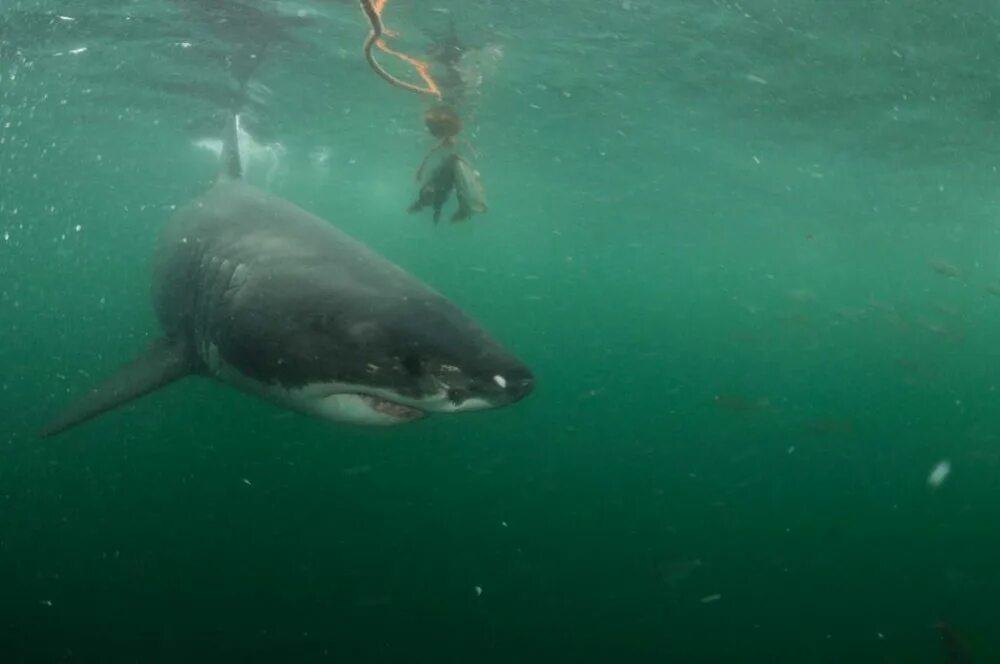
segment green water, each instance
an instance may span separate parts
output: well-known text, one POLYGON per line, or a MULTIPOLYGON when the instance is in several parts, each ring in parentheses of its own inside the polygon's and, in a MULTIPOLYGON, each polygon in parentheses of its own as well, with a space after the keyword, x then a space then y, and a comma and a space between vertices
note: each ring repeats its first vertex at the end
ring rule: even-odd
POLYGON ((998 204, 999 8, 985 1, 657 0, 392 0, 386 17, 402 48, 422 57, 452 18, 463 43, 501 55, 469 104, 469 135, 490 196, 490 212, 459 226, 404 212, 416 193, 412 173, 432 141, 421 124, 424 100, 385 84, 367 69, 359 48, 368 28, 353 2, 2 0, 0 20, 0 657, 5 662, 947 662, 933 624, 942 620, 964 636, 978 661, 999 661, 1000 425, 995 330, 1000 329, 998 204), (279 158, 251 160, 251 181, 328 219, 443 292, 527 361, 537 375, 537 391, 515 407, 382 430, 336 426, 299 416, 200 378, 187 380, 51 440, 34 434, 61 406, 143 348, 157 331, 148 295, 148 263, 170 211, 205 190, 215 174, 215 156, 195 142, 218 137, 227 105, 238 95, 228 63, 263 50, 246 111, 249 132, 279 158), (935 490, 927 476, 944 459, 953 471, 935 490))

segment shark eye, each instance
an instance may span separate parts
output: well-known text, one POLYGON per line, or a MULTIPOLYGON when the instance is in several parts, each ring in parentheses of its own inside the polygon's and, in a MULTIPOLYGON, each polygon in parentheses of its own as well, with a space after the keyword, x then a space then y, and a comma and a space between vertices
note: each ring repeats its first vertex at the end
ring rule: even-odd
POLYGON ((421 376, 424 372, 422 359, 418 355, 412 354, 408 354, 403 357, 401 361, 403 369, 412 376, 421 376))

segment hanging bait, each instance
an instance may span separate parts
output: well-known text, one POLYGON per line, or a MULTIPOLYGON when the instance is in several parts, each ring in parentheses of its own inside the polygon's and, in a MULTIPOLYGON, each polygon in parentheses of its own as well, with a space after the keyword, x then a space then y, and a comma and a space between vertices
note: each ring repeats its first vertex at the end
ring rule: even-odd
POLYGON ((466 220, 474 214, 481 214, 487 211, 486 195, 479 174, 468 161, 457 155, 453 155, 455 159, 454 172, 454 185, 458 202, 458 208, 451 218, 452 223, 466 220))
POLYGON ((455 154, 448 154, 435 168, 421 187, 417 199, 409 208, 410 213, 417 212, 428 206, 433 207, 435 224, 439 221, 441 212, 455 186, 456 163, 461 159, 455 154))

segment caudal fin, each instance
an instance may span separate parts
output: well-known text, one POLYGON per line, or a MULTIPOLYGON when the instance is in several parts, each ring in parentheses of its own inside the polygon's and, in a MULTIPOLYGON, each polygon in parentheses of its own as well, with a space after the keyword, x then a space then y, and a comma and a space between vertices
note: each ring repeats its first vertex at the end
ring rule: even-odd
POLYGON ((89 393, 73 404, 40 431, 42 437, 54 435, 153 391, 189 374, 191 367, 186 354, 180 344, 161 339, 153 343, 148 350, 108 379, 94 388, 89 393))

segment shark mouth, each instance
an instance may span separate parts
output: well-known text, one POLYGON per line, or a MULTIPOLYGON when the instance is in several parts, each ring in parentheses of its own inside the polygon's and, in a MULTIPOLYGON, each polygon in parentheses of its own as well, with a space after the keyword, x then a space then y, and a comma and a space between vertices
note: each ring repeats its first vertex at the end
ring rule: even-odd
POLYGON ((397 420, 412 421, 424 417, 425 413, 421 410, 384 399, 366 394, 359 394, 357 395, 369 408, 378 413, 397 420))

